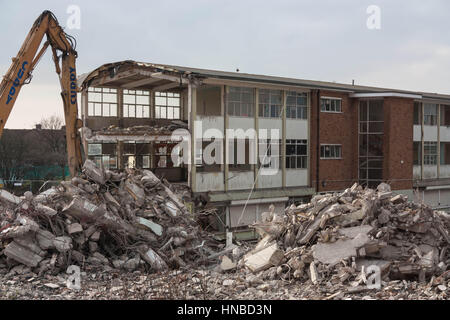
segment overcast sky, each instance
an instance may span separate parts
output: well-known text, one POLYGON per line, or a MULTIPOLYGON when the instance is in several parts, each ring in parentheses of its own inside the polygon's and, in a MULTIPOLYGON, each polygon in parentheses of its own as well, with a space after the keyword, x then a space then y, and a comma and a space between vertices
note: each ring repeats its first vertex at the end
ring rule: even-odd
MULTIPOLYGON (((11 58, 16 55, 32 24, 43 10, 52 10, 63 26, 67 25, 69 5, 78 5, 81 10, 81 28, 65 31, 77 38, 79 58, 77 62, 78 75, 87 72, 105 63, 129 59, 141 61, 232 71, 239 67, 241 72, 350 83, 354 78, 356 84, 388 87, 450 94, 450 1, 374 0, 248 1, 244 0, 234 1, 197 0, 181 1, 140 1, 66 0, 12 1, 0 0, 0 75, 4 75, 10 66, 11 58), (381 29, 369 29, 366 22, 370 15, 366 11, 369 5, 377 5, 381 10, 381 29)), ((59 84, 49 50, 35 69, 32 83, 23 88, 7 123, 6 128, 30 128, 42 118, 54 114, 63 115, 59 84)))

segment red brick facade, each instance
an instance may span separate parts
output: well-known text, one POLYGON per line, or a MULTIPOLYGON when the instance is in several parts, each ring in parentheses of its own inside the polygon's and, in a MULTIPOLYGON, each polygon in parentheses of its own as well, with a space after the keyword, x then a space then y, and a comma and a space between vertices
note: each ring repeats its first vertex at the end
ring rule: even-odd
MULTIPOLYGON (((358 155, 359 151, 358 130, 359 98, 350 98, 348 93, 312 90, 311 95, 310 156, 310 179, 312 187, 317 188, 316 181, 318 180, 318 191, 337 191, 350 187, 353 183, 358 181, 358 155), (342 99, 342 113, 320 112, 320 101, 318 95, 322 97, 334 97, 342 99), (342 144, 342 159, 320 159, 320 144, 342 144), (317 157, 319 157, 319 169, 317 178, 317 157), (319 125, 320 131, 316 130, 319 125), (319 114, 319 124, 317 120, 319 114)), ((392 189, 412 189, 413 162, 413 100, 404 98, 384 97, 384 143, 383 150, 384 154, 383 173, 383 179, 391 183, 392 189)))
POLYGON ((413 115, 414 101, 411 99, 388 97, 384 99, 384 155, 383 178, 388 181, 393 189, 413 189, 413 183, 413 115))

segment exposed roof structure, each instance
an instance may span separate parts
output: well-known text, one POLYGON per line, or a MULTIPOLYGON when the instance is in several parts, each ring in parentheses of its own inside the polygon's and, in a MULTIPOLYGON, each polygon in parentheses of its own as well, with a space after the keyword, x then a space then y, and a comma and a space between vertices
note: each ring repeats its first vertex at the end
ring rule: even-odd
POLYGON ((78 80, 80 86, 84 88, 89 86, 121 87, 125 88, 148 89, 162 91, 175 89, 186 86, 189 81, 198 81, 202 82, 206 79, 212 79, 250 82, 303 88, 308 89, 338 90, 353 93, 386 93, 392 96, 392 93, 419 96, 424 99, 440 100, 450 102, 450 95, 434 93, 412 91, 396 89, 354 85, 330 82, 300 79, 235 72, 222 71, 187 67, 171 65, 140 62, 129 60, 126 61, 104 64, 90 73, 81 75, 78 80))

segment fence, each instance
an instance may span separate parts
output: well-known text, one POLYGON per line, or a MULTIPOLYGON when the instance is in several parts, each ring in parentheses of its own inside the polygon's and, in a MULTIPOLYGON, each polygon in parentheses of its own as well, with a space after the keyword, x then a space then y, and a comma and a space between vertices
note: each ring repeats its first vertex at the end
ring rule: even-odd
POLYGON ((4 185, 3 184, 3 189, 7 190, 8 192, 12 193, 17 196, 23 195, 27 191, 31 191, 34 195, 49 189, 53 186, 57 186, 62 180, 2 180, 4 185))

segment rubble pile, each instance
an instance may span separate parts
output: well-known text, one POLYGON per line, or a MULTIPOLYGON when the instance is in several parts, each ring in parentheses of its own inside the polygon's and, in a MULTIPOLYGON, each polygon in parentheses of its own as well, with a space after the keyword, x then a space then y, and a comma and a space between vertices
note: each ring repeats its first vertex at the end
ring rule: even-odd
POLYGON ((130 271, 140 268, 152 271, 161 271, 198 264, 206 260, 207 255, 212 255, 215 244, 211 237, 200 229, 193 216, 188 211, 181 198, 186 193, 180 194, 166 180, 161 181, 151 171, 128 169, 122 172, 115 172, 98 168, 92 161, 87 160, 84 165, 82 174, 69 181, 63 181, 60 185, 35 196, 29 191, 22 197, 17 197, 4 190, 0 190, 0 269, 13 266, 27 267, 40 274, 50 270, 55 274, 72 264, 130 271))
POLYGON ((318 195, 314 196, 310 203, 287 207, 284 213, 277 213, 273 210, 262 214, 262 221, 252 225, 262 237, 258 244, 240 260, 238 265, 267 281, 275 279, 306 281, 313 284, 344 285, 354 292, 367 289, 368 277, 376 269, 381 271, 381 281, 410 280, 422 282, 431 279, 436 285, 445 284, 450 275, 447 270, 450 263, 449 243, 450 245, 450 214, 440 211, 434 211, 426 205, 408 202, 406 196, 393 194, 389 185, 383 183, 375 190, 355 185, 341 193, 318 195))
POLYGON ((102 129, 100 132, 104 134, 104 133, 115 134, 153 134, 170 134, 177 129, 188 129, 187 123, 180 120, 174 120, 169 123, 164 125, 164 124, 143 125, 127 127, 128 128, 122 128, 115 125, 111 125, 102 129))

